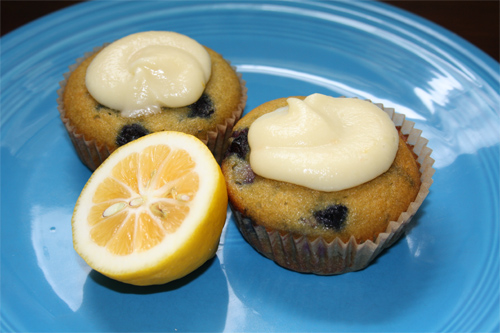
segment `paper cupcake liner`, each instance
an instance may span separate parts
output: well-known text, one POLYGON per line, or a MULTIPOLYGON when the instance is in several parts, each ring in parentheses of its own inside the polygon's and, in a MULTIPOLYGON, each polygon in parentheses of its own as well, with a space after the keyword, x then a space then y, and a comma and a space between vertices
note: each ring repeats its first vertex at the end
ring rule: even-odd
POLYGON ((415 200, 409 205, 408 209, 399 216, 398 220, 389 222, 386 231, 379 234, 374 242, 369 240, 359 244, 352 236, 347 243, 337 238, 331 241, 327 241, 321 237, 310 239, 305 236, 298 236, 291 233, 276 230, 258 225, 258 221, 253 221, 231 206, 236 223, 241 233, 248 243, 264 256, 274 261, 279 265, 294 271, 324 275, 340 274, 364 269, 385 249, 389 247, 401 237, 410 224, 413 217, 428 194, 433 181, 432 177, 435 171, 433 167, 434 160, 430 157, 432 150, 427 147, 428 140, 420 136, 422 131, 413 128, 414 122, 405 119, 404 115, 397 113, 391 108, 384 108, 382 104, 374 103, 389 115, 397 127, 401 127, 401 131, 404 135, 408 135, 407 143, 413 146, 413 150, 420 165, 421 179, 421 186, 415 200))
POLYGON ((242 89, 242 97, 239 104, 232 114, 230 118, 226 118, 224 124, 218 124, 215 131, 208 131, 206 139, 201 139, 211 151, 219 164, 221 163, 227 149, 229 140, 234 126, 241 117, 245 107, 247 99, 247 91, 246 82, 242 79, 242 75, 236 71, 236 67, 232 66, 233 69, 237 74, 240 81, 240 85, 242 89))
MULTIPOLYGON (((59 82, 60 88, 57 92, 58 96, 57 101, 60 117, 66 129, 79 158, 90 170, 94 171, 112 152, 116 148, 111 148, 103 144, 98 144, 95 140, 86 138, 76 128, 66 116, 62 98, 67 82, 72 72, 86 59, 102 49, 110 43, 107 43, 101 46, 96 47, 91 51, 84 54, 84 56, 76 59, 76 63, 68 67, 69 71, 63 74, 64 79, 59 82)), ((232 66, 238 76, 242 90, 242 96, 239 104, 230 117, 225 120, 224 124, 218 124, 214 130, 207 132, 206 138, 199 139, 205 143, 212 153, 219 164, 220 164, 224 156, 224 153, 227 147, 227 143, 232 131, 234 124, 240 119, 246 104, 247 98, 247 91, 246 82, 242 79, 242 75, 236 71, 236 67, 232 66)))

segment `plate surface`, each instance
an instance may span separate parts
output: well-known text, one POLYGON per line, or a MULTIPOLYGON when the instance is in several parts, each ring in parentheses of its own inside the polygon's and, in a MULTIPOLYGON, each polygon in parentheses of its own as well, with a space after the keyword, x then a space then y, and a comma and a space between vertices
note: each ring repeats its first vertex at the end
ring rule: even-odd
POLYGON ((1 38, 1 59, 1 331, 326 331, 428 332, 433 331, 499 331, 499 190, 500 104, 498 63, 459 37, 420 18, 380 3, 364 2, 170 2, 108 2, 86 2, 39 19, 1 38), (58 83, 73 61, 96 46, 135 32, 150 30, 174 30, 188 35, 223 54, 242 73, 250 92, 246 111, 273 98, 316 93, 372 99, 405 114, 423 133, 433 150, 436 172, 431 192, 418 213, 415 225, 403 238, 363 271, 337 276, 316 276, 286 271, 258 254, 241 237, 230 214, 216 257, 188 277, 163 286, 139 288, 114 282, 89 269, 73 250, 70 223, 73 206, 90 173, 75 155, 56 109, 58 83))

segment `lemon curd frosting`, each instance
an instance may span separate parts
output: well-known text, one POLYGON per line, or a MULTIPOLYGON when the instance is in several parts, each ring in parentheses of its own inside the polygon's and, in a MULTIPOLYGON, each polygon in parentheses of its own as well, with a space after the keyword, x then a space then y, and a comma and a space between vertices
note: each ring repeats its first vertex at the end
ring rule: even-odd
POLYGON ((154 114, 160 112, 162 107, 174 108, 186 106, 196 102, 201 96, 211 75, 211 62, 210 55, 204 47, 189 37, 175 32, 165 31, 149 31, 129 35, 112 43, 102 50, 92 61, 87 70, 86 77, 86 85, 89 92, 98 102, 112 109, 120 111, 122 116, 133 117, 154 114))
POLYGON ((399 135, 392 121, 386 113, 370 102, 352 98, 336 98, 319 94, 313 94, 303 99, 287 98, 287 106, 279 108, 256 119, 249 128, 248 141, 250 148, 250 164, 253 171, 262 177, 304 186, 318 191, 337 191, 357 186, 375 178, 389 169, 393 162, 398 149, 399 135))

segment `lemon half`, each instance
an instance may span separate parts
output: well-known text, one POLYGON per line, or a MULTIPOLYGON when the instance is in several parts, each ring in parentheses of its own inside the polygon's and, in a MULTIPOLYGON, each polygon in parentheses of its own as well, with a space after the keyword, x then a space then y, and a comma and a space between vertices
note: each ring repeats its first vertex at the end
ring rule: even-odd
POLYGON ((226 218, 227 204, 227 195, 225 182, 219 166, 206 145, 194 136, 178 132, 158 132, 137 139, 115 150, 90 177, 76 203, 72 220, 73 244, 76 251, 93 269, 115 280, 136 285, 162 284, 186 276, 215 255, 226 218))

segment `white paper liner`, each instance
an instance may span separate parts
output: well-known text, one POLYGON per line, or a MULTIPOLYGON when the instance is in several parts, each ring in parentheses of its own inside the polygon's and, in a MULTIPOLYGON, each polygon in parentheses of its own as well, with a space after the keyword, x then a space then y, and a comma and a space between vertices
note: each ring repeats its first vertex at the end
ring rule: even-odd
POLYGON ((261 226, 231 207, 237 225, 245 239, 250 244, 259 252, 279 265, 294 271, 324 275, 340 274, 364 269, 385 249, 389 247, 401 237, 429 192, 430 187, 433 181, 432 177, 435 171, 433 167, 434 160, 430 157, 432 150, 427 147, 428 140, 420 136, 422 131, 414 128, 414 122, 405 119, 404 115, 397 113, 391 108, 384 108, 382 104, 373 103, 389 114, 396 126, 401 126, 401 133, 408 136, 407 143, 414 146, 413 150, 420 165, 421 179, 421 186, 415 200, 409 206, 407 210, 400 215, 397 221, 391 221, 388 225, 386 231, 379 234, 375 242, 369 240, 359 244, 353 237, 346 243, 337 238, 330 242, 320 237, 311 240, 304 236, 295 236, 290 233, 282 232, 261 226))
MULTIPOLYGON (((75 64, 68 67, 69 71, 63 74, 64 79, 59 82, 60 88, 57 92, 58 96, 57 100, 58 108, 61 119, 64 124, 69 136, 78 155, 81 160, 89 169, 93 171, 111 154, 114 149, 98 143, 94 140, 85 138, 83 134, 80 133, 66 116, 62 97, 68 80, 72 72, 86 59, 102 49, 110 43, 107 43, 101 46, 95 47, 92 51, 85 53, 83 57, 77 58, 75 64)), ((227 147, 227 143, 232 131, 234 124, 240 119, 246 104, 247 98, 247 90, 246 83, 242 78, 242 74, 237 72, 242 90, 242 97, 239 104, 230 117, 226 119, 224 124, 218 124, 215 130, 208 131, 206 138, 199 139, 206 144, 213 154, 219 165, 222 160, 227 147)), ((232 66, 233 69, 236 73, 236 68, 232 66)))

